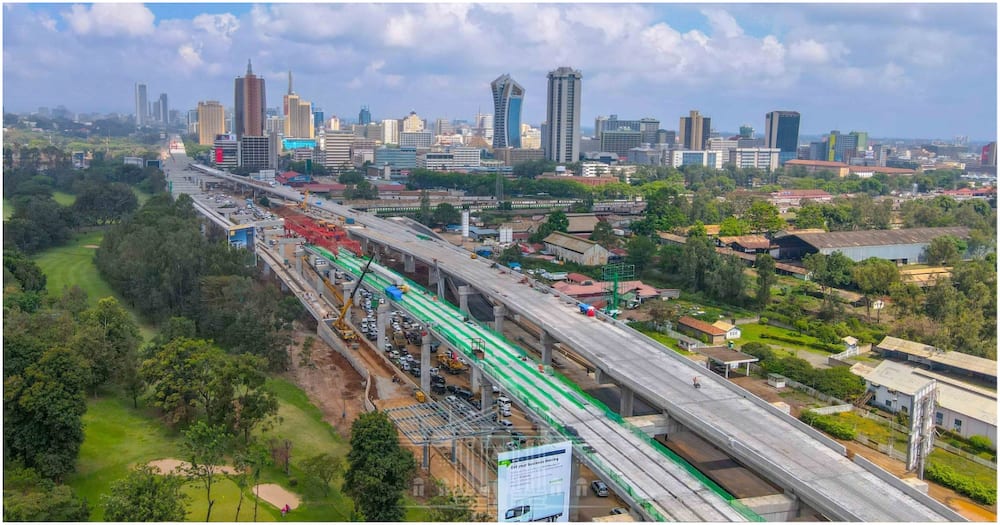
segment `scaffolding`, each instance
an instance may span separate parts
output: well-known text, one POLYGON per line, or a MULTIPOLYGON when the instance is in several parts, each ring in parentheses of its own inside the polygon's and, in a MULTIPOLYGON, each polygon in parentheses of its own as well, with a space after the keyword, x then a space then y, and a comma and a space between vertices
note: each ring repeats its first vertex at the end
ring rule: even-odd
POLYGON ((635 269, 633 264, 629 264, 622 262, 606 264, 602 269, 602 277, 605 287, 605 300, 606 304, 603 311, 612 317, 616 317, 619 309, 621 299, 620 294, 620 282, 623 280, 633 279, 635 275, 635 269))

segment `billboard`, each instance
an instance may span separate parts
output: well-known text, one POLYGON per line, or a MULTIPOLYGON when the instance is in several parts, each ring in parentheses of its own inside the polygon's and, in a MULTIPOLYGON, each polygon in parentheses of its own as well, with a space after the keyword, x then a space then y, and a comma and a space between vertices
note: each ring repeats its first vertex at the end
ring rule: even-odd
POLYGON ((229 229, 229 245, 235 248, 252 249, 254 245, 254 227, 251 223, 246 225, 234 226, 229 229))
POLYGON ((498 457, 497 497, 499 522, 569 521, 569 506, 572 475, 572 443, 568 441, 500 453, 498 457))

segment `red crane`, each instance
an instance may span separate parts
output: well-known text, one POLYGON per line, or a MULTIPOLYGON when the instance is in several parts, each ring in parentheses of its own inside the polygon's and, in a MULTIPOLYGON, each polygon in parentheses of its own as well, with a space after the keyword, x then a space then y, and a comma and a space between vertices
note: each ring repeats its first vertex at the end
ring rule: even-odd
POLYGON ((326 249, 336 256, 340 247, 346 249, 359 256, 362 252, 359 242, 349 238, 346 232, 337 226, 325 223, 319 223, 307 216, 293 212, 285 212, 284 217, 284 227, 286 234, 294 233, 305 239, 308 243, 322 247, 326 249))

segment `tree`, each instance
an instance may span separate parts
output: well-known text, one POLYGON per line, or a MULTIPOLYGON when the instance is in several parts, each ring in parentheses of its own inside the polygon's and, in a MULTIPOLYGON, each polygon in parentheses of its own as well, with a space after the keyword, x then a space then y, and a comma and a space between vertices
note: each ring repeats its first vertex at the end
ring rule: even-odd
POLYGON ((327 453, 322 453, 317 455, 310 457, 303 461, 301 467, 305 473, 319 482, 323 490, 325 496, 329 496, 329 483, 338 475, 344 472, 345 462, 343 456, 333 456, 327 453))
POLYGON ((9 522, 84 522, 89 520, 90 513, 86 500, 79 498, 69 486, 56 484, 51 480, 42 477, 32 469, 8 467, 3 476, 3 520, 9 522))
POLYGON ((889 293, 896 311, 896 317, 903 317, 919 313, 924 303, 924 292, 916 284, 910 283, 895 283, 890 286, 889 293))
POLYGON ((658 327, 662 327, 664 323, 672 318, 674 314, 674 309, 664 300, 654 300, 648 301, 649 305, 646 310, 652 322, 658 327))
POLYGON ((803 259, 803 264, 811 273, 811 279, 820 285, 824 296, 824 306, 829 308, 828 303, 834 301, 828 289, 842 287, 850 283, 852 279, 851 271, 854 265, 853 261, 841 252, 836 251, 828 256, 818 252, 806 255, 803 259))
POLYGON ((429 192, 425 189, 420 191, 420 205, 417 217, 418 222, 425 225, 431 225, 433 217, 432 209, 431 208, 429 192))
POLYGON ((416 462, 411 452, 400 447, 396 428, 384 412, 369 412, 358 417, 353 424, 351 435, 351 449, 348 455, 348 467, 344 480, 345 491, 354 501, 365 521, 401 521, 404 516, 401 500, 416 468, 416 462))
POLYGON ((188 498, 182 491, 184 479, 179 476, 161 473, 153 467, 146 465, 139 465, 124 477, 112 483, 110 489, 111 493, 102 495, 101 499, 104 507, 106 521, 129 522, 173 522, 184 521, 187 513, 185 503, 188 498))
POLYGON ((739 304, 743 303, 746 286, 746 277, 743 272, 744 265, 740 259, 733 255, 715 257, 715 262, 706 275, 706 291, 712 296, 723 301, 734 304, 739 304))
POLYGON ((882 295, 888 294, 890 287, 900 279, 898 268, 892 261, 872 257, 853 267, 852 275, 855 282, 865 297, 866 303, 867 316, 870 321, 871 296, 882 295))
POLYGON ((338 182, 346 185, 357 184, 366 179, 359 171, 347 171, 339 175, 338 182))
POLYGON ((593 231, 589 239, 605 247, 613 247, 617 245, 618 237, 614 234, 613 229, 610 223, 602 220, 596 224, 593 231))
POLYGON ((74 345, 83 357, 89 361, 91 370, 91 389, 112 381, 124 385, 129 378, 137 375, 137 361, 136 353, 140 339, 138 327, 132 317, 118 302, 114 297, 107 297, 99 300, 97 304, 81 313, 80 318, 80 325, 74 340, 74 345))
POLYGON ((694 292, 707 290, 707 276, 719 264, 719 256, 715 251, 711 241, 704 234, 690 235, 682 250, 682 254, 678 263, 678 274, 685 288, 694 292))
POLYGON ((433 219, 434 224, 442 225, 457 224, 461 219, 461 212, 456 207, 449 203, 444 202, 439 204, 434 208, 433 219))
POLYGON ((160 348, 140 366, 140 372, 151 387, 150 395, 154 405, 162 410, 171 424, 190 422, 201 408, 207 420, 213 424, 222 423, 232 410, 232 387, 225 373, 227 357, 219 348, 204 340, 177 338, 160 348))
POLYGON ((496 260, 501 264, 507 264, 511 262, 520 262, 522 258, 521 247, 517 244, 512 244, 501 251, 496 260))
POLYGON ((722 236, 739 236, 746 235, 750 230, 750 225, 746 220, 738 218, 734 216, 729 216, 722 220, 720 224, 719 235, 722 236))
POLYGON ((430 522, 468 522, 475 521, 473 508, 474 498, 469 494, 452 490, 440 480, 436 480, 437 494, 428 500, 430 522))
POLYGON ((764 200, 754 200, 744 217, 749 224, 752 232, 760 233, 764 233, 768 235, 772 234, 784 226, 784 220, 780 218, 777 207, 764 200))
POLYGON ((959 238, 949 235, 943 235, 933 239, 925 249, 925 254, 928 264, 935 265, 943 264, 953 265, 958 261, 967 248, 967 244, 959 238))
POLYGON ((775 261, 769 254, 757 254, 755 264, 757 272, 757 284, 756 301, 759 309, 765 309, 770 302, 771 288, 777 281, 775 271, 775 261))
POLYGON ((126 215, 138 209, 138 199, 130 187, 123 183, 91 182, 84 184, 77 193, 77 198, 74 202, 72 208, 83 223, 97 225, 106 224, 119 221, 126 215))
POLYGON ((5 270, 9 271, 20 286, 22 291, 37 292, 41 292, 45 290, 47 280, 45 275, 37 264, 20 251, 16 250, 4 250, 3 255, 3 266, 5 270))
POLYGON ((344 193, 344 198, 350 200, 373 200, 379 198, 378 188, 370 182, 366 180, 361 180, 352 187, 345 190, 344 193))
POLYGON ((211 493, 215 474, 217 473, 227 447, 227 442, 230 437, 223 426, 213 426, 199 420, 184 433, 183 447, 189 464, 184 470, 188 478, 201 484, 206 490, 207 511, 205 521, 210 521, 211 512, 215 502, 211 497, 211 493))
POLYGON ((823 213, 823 206, 816 204, 805 204, 796 210, 795 215, 795 227, 798 229, 821 229, 825 228, 825 221, 823 213))
POLYGON ((568 230, 569 222, 564 212, 558 210, 549 214, 546 222, 540 225, 535 233, 530 238, 531 242, 540 242, 551 233, 556 232, 565 232, 568 230))
POLYGON ((84 437, 82 417, 86 411, 85 388, 89 381, 89 366, 83 358, 65 346, 56 346, 44 352, 38 361, 25 369, 23 376, 13 376, 6 379, 4 385, 4 452, 6 458, 22 461, 26 467, 33 468, 44 477, 58 480, 74 469, 77 456, 84 437))
POLYGON ((633 264, 637 275, 642 273, 651 261, 656 252, 657 247, 655 241, 647 236, 637 235, 632 237, 627 244, 626 249, 628 253, 625 259, 627 263, 633 264))

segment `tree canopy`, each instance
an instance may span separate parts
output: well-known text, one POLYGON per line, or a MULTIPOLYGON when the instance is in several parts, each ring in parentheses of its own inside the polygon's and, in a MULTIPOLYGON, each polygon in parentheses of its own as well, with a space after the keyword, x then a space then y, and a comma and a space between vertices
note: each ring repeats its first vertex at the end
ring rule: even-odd
POLYGON ((412 453, 400 446, 396 428, 385 413, 377 411, 361 414, 353 424, 350 443, 352 448, 348 455, 348 466, 344 483, 345 492, 353 499, 365 521, 401 521, 405 514, 401 504, 403 495, 415 471, 416 463, 412 453))

